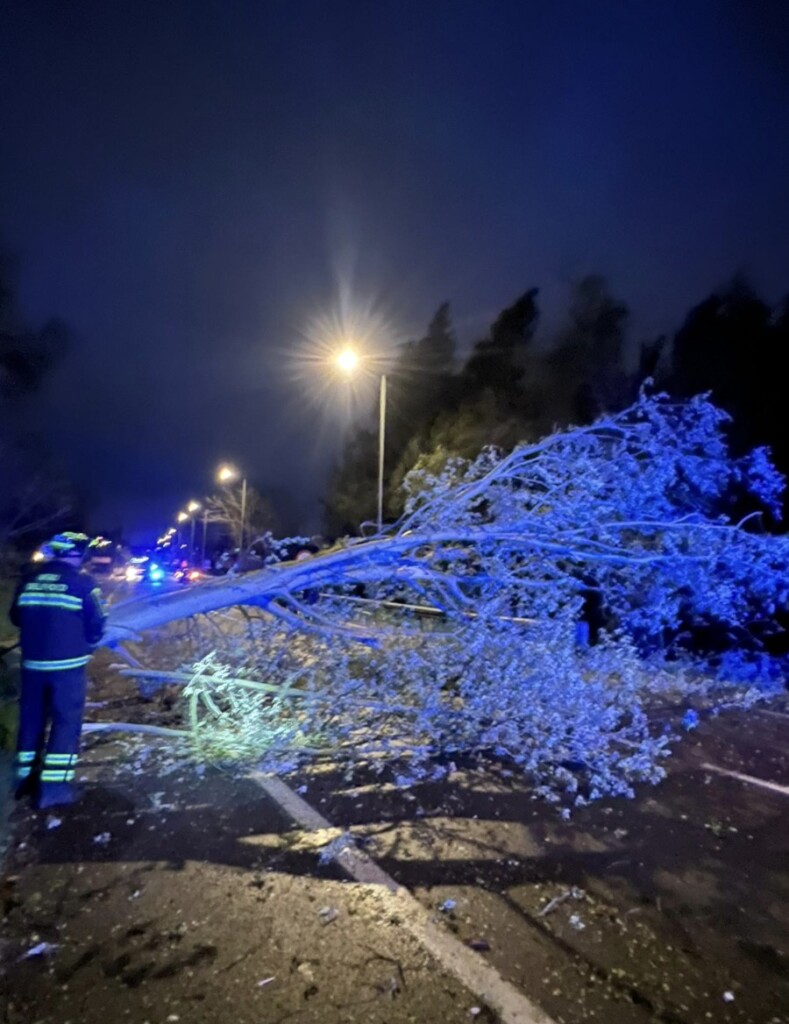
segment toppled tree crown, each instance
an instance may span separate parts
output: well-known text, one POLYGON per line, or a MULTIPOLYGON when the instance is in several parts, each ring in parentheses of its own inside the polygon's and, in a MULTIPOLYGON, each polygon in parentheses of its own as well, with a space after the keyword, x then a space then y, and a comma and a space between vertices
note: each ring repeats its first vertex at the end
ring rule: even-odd
MULTIPOLYGON (((725 435, 727 416, 704 396, 680 403, 644 392, 631 408, 586 427, 563 431, 504 455, 486 449, 473 462, 451 460, 439 475, 414 472, 407 477, 408 502, 404 519, 384 535, 348 544, 316 558, 251 574, 236 582, 198 589, 176 601, 118 615, 115 626, 141 628, 191 614, 244 605, 244 629, 230 616, 214 621, 203 643, 215 652, 199 664, 186 691, 194 740, 203 756, 260 761, 273 770, 285 770, 304 758, 364 759, 379 767, 393 766, 401 783, 442 773, 450 755, 492 753, 529 774, 539 795, 568 804, 611 794, 631 794, 635 781, 658 781, 672 732, 652 714, 656 706, 701 699, 727 700, 677 647, 683 630, 705 622, 743 634, 787 606, 787 539, 757 531, 753 516, 733 523, 726 512, 735 494, 777 515, 784 482, 762 448, 739 460, 729 456, 725 435), (603 627, 598 643, 588 648, 577 644, 577 624, 594 601, 603 627), (428 623, 414 604, 440 611, 428 623)), ((718 675, 736 684, 764 667, 754 643, 752 651, 730 650, 717 666, 718 675)))

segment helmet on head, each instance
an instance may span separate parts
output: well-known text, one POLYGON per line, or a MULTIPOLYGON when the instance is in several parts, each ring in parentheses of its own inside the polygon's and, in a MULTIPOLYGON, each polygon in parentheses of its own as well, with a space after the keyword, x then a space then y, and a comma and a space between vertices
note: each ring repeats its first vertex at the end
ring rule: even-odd
POLYGON ((89 544, 89 537, 82 533, 64 532, 56 535, 50 540, 46 546, 53 557, 58 558, 68 557, 83 558, 89 544))

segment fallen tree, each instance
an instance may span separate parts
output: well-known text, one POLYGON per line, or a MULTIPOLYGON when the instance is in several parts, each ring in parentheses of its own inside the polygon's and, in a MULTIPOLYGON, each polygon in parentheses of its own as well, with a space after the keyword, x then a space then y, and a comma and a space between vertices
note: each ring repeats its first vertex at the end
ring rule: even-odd
POLYGON ((440 476, 410 475, 405 516, 394 528, 367 541, 353 541, 320 556, 176 593, 129 602, 113 609, 107 641, 114 644, 191 616, 197 666, 180 674, 193 741, 203 757, 261 762, 273 770, 285 770, 307 757, 352 758, 394 767, 402 781, 442 772, 451 756, 481 751, 505 759, 534 778, 536 791, 551 799, 581 800, 630 791, 637 780, 659 780, 672 732, 651 713, 657 705, 682 705, 710 694, 714 676, 738 685, 765 676, 768 667, 758 642, 787 600, 787 539, 758 531, 754 515, 733 522, 725 511, 733 494, 777 515, 783 482, 762 448, 736 460, 727 452, 726 415, 702 396, 684 404, 645 394, 627 411, 516 449, 507 456, 488 449, 472 462, 449 460, 440 476), (715 663, 694 661, 682 647, 683 631, 710 622, 730 637, 715 663), (579 625, 594 602, 605 627, 594 645, 579 645, 579 625), (350 599, 362 594, 377 610, 364 616, 350 599), (416 606, 437 612, 428 628, 416 606))

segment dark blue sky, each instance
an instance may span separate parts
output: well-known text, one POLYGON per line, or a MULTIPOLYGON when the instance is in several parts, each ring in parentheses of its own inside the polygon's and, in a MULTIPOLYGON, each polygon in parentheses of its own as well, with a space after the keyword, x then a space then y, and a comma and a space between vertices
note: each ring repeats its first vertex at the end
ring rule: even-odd
POLYGON ((688 307, 738 270, 773 302, 789 288, 789 11, 785 2, 449 0, 216 0, 68 0, 6 0, 0 11, 0 238, 19 257, 23 308, 35 322, 55 312, 70 322, 78 340, 44 397, 56 444, 74 477, 103 501, 104 523, 159 529, 180 501, 209 487, 209 468, 224 455, 241 461, 261 488, 287 494, 304 527, 318 525, 316 499, 340 419, 306 401, 307 380, 294 377, 292 359, 311 320, 335 309, 342 291, 386 320, 395 341, 420 332, 441 300, 450 300, 460 339, 469 344, 501 307, 530 285, 540 286, 548 318, 558 315, 570 281, 589 271, 602 272, 632 309, 634 338, 672 329, 688 307))

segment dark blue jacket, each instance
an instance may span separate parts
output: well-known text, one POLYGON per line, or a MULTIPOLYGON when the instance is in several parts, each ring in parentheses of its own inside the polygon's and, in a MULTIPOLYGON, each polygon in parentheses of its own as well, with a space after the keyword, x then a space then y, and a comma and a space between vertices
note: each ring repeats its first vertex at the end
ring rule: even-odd
POLYGON ((67 670, 87 665, 92 649, 102 637, 106 617, 99 589, 89 575, 65 561, 56 559, 37 567, 22 579, 17 587, 9 618, 20 630, 23 667, 45 671, 67 670))

